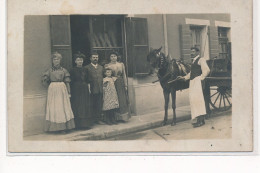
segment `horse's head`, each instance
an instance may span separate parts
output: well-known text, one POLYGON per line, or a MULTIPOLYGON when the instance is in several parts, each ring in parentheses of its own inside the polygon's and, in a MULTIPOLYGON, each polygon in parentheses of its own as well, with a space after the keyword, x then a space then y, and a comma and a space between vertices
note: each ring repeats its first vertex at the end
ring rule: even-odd
POLYGON ((156 72, 159 69, 164 67, 166 61, 166 57, 165 56, 161 51, 162 47, 158 48, 160 49, 151 49, 148 55, 147 56, 147 60, 150 64, 153 69, 155 69, 156 72))

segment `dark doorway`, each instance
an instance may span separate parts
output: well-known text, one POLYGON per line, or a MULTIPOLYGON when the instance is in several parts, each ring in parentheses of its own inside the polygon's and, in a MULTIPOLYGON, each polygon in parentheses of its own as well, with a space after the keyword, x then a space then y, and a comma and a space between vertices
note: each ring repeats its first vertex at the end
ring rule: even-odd
MULTIPOLYGON (((71 35, 72 54, 72 55, 78 52, 79 51, 85 55, 86 56, 86 60, 84 62, 84 66, 90 63, 90 58, 89 60, 91 48, 90 38, 89 40, 90 36, 89 16, 85 15, 71 15, 70 17, 71 35)), ((73 67, 75 64, 73 59, 73 61, 73 67)))

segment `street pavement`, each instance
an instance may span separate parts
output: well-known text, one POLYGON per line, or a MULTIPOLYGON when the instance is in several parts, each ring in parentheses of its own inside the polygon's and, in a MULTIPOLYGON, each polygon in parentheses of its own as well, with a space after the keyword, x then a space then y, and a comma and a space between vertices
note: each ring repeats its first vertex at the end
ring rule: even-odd
POLYGON ((140 132, 124 135, 119 136, 108 139, 106 139, 111 141, 120 140, 163 140, 167 141, 170 140, 203 139, 222 139, 231 138, 232 136, 232 120, 231 111, 223 112, 223 114, 220 114, 216 115, 205 121, 206 123, 205 125, 197 128, 193 128, 190 120, 185 121, 181 122, 174 126, 167 125, 167 126, 155 128, 140 132))
POLYGON ((214 138, 218 139, 231 137, 231 110, 225 112, 221 112, 213 113, 212 117, 208 120, 206 120, 206 125, 195 129, 191 127, 191 123, 190 106, 184 106, 176 108, 177 119, 177 123, 174 127, 169 125, 172 119, 172 111, 169 111, 169 124, 163 127, 160 126, 163 120, 164 116, 164 112, 157 112, 144 115, 137 116, 133 116, 130 121, 116 125, 95 125, 92 129, 86 130, 73 130, 69 133, 45 133, 36 135, 28 136, 24 136, 24 140, 33 141, 75 141, 98 140, 128 140, 161 139, 167 140, 174 139, 207 139, 214 138))
MULTIPOLYGON (((28 136, 24 136, 24 140, 37 141, 63 140, 69 141, 88 140, 102 140, 107 138, 124 134, 127 134, 145 130, 153 128, 159 127, 164 117, 164 112, 162 111, 160 112, 151 113, 147 114, 138 116, 132 116, 130 120, 129 121, 124 123, 122 122, 117 125, 95 125, 92 129, 86 130, 73 130, 69 133, 66 134, 62 133, 45 133, 34 135, 28 136)), ((179 122, 190 119, 191 118, 190 113, 190 107, 188 106, 184 106, 182 107, 178 107, 176 110, 177 118, 177 122, 179 122)), ((169 110, 169 120, 168 122, 170 123, 172 119, 172 110, 169 110)))

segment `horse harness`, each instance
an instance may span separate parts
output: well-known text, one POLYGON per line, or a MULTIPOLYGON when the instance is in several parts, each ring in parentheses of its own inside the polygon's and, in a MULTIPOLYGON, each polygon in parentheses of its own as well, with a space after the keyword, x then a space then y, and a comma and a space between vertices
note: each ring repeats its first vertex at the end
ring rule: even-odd
MULTIPOLYGON (((189 72, 189 68, 187 68, 187 64, 186 66, 182 61, 173 59, 169 61, 167 67, 168 65, 167 69, 168 67, 167 72, 168 70, 171 74, 171 76, 177 75, 176 77, 180 75, 180 76, 184 76, 188 74, 189 72), (174 65, 175 63, 178 68, 178 72, 176 75, 174 72, 174 65)), ((160 69, 163 68, 163 64, 167 63, 166 57, 164 57, 161 53, 160 55, 160 67, 159 67, 160 69)), ((165 76, 165 77, 169 75, 168 72, 165 76)))

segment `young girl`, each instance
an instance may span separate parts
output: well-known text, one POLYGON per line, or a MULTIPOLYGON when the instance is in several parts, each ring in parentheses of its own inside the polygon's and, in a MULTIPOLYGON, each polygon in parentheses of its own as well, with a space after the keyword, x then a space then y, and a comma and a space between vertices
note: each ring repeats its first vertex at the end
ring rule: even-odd
POLYGON ((105 76, 106 76, 103 80, 103 111, 105 111, 106 118, 107 120, 107 124, 111 125, 112 124, 117 124, 117 123, 115 119, 115 110, 120 107, 119 106, 118 98, 115 87, 114 82, 115 78, 112 78, 112 70, 108 68, 105 68, 105 76))
POLYGON ((116 78, 115 82, 115 86, 118 97, 119 104, 119 108, 116 113, 116 119, 119 121, 125 121, 125 122, 129 120, 131 116, 129 107, 129 103, 127 93, 127 80, 126 76, 125 67, 123 63, 122 62, 118 62, 118 54, 115 52, 111 52, 109 58, 110 56, 110 63, 105 65, 105 67, 111 68, 113 76, 114 77, 116 78))
POLYGON ((91 108, 90 101, 89 87, 87 81, 88 80, 86 68, 83 67, 83 63, 85 58, 85 55, 79 52, 76 54, 74 54, 74 58, 76 66, 76 67, 72 68, 71 73, 70 71, 71 77, 71 104, 73 112, 75 116, 75 120, 76 128, 81 129, 86 129, 90 128, 93 124, 93 120, 91 108))
POLYGON ((48 71, 44 73, 43 78, 43 82, 46 83, 50 84, 48 88, 47 102, 46 109, 46 114, 45 131, 49 132, 56 131, 62 131, 66 132, 67 130, 75 128, 74 120, 74 116, 72 111, 69 96, 70 98, 70 84, 69 86, 70 79, 70 75, 66 69, 60 66, 60 62, 62 58, 61 54, 57 52, 56 52, 52 54, 52 58, 53 66, 48 71))

